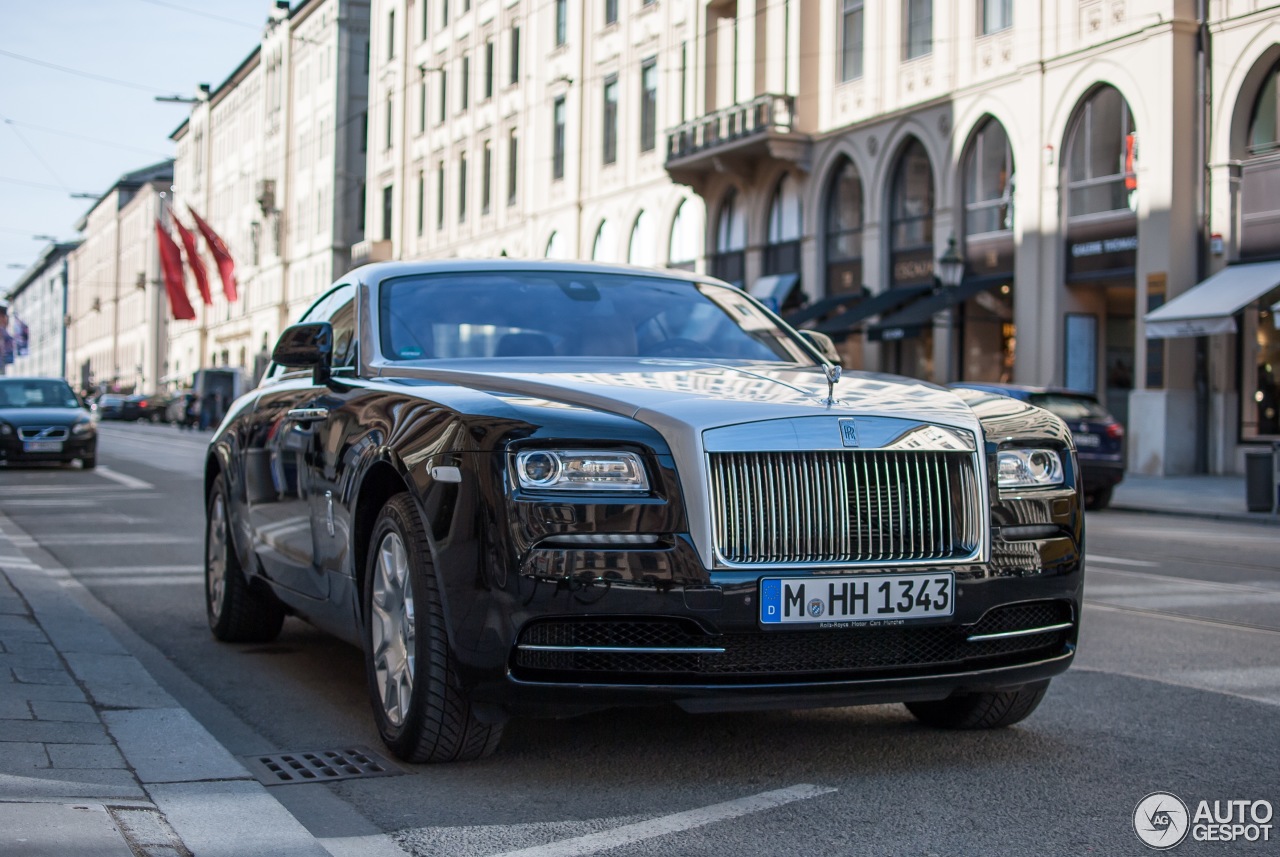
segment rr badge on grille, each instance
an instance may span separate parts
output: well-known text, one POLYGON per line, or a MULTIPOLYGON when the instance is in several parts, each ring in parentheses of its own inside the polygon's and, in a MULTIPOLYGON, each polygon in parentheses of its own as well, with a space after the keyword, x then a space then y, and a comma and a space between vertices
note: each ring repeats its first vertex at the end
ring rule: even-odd
POLYGON ((842 441, 844 447, 859 447, 859 442, 856 424, 854 418, 841 418, 839 421, 840 432, 842 441))

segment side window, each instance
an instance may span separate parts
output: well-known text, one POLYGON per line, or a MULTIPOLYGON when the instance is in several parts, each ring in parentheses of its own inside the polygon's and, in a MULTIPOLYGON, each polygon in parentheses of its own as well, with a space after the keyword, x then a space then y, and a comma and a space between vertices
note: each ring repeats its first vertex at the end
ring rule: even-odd
POLYGON ((335 294, 332 306, 337 307, 328 316, 333 329, 334 340, 332 366, 335 370, 341 368, 352 368, 356 367, 357 341, 355 298, 352 289, 346 288, 335 294))
MULTIPOLYGON (((347 304, 351 306, 354 287, 346 284, 334 288, 317 299, 295 323, 302 323, 330 319, 331 314, 330 310, 341 302, 345 296, 347 304)), ((278 364, 272 363, 263 381, 277 379, 292 371, 278 364)), ((337 327, 335 323, 335 347, 337 342, 337 327)), ((334 366, 341 366, 345 364, 335 360, 334 366)))

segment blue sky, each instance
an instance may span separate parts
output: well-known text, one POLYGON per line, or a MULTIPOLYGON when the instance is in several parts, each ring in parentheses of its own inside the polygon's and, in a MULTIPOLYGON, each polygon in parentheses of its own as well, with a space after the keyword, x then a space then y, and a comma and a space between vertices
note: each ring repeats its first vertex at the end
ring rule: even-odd
POLYGON ((7 292, 48 242, 32 238, 40 234, 68 241, 78 236, 73 225, 92 206, 92 200, 72 198, 71 193, 103 193, 124 173, 173 156, 173 146, 168 136, 189 113, 188 105, 156 102, 154 96, 166 94, 193 95, 199 83, 221 84, 257 44, 273 0, 43 0, 0 0, 0 296, 7 292), (62 66, 78 73, 59 70, 40 63, 62 66))

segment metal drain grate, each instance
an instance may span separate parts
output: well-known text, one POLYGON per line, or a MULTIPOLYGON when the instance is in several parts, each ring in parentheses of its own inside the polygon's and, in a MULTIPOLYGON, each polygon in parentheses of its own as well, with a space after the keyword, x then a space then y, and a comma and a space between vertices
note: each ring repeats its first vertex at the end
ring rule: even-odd
POLYGON ((243 757, 246 766, 264 786, 340 780, 344 779, 400 775, 406 772, 382 756, 362 746, 345 748, 281 753, 243 757))

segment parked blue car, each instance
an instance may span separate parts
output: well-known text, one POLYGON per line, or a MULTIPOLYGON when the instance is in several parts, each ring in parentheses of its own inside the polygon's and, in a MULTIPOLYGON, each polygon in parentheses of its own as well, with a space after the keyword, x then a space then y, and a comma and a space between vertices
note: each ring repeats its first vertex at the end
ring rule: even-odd
POLYGON ((1124 428, 1091 394, 1061 388, 975 382, 958 382, 950 386, 976 389, 1010 396, 1048 410, 1063 419, 1073 436, 1082 473, 1086 509, 1094 510, 1106 508, 1111 501, 1114 487, 1122 481, 1125 473, 1124 428))

